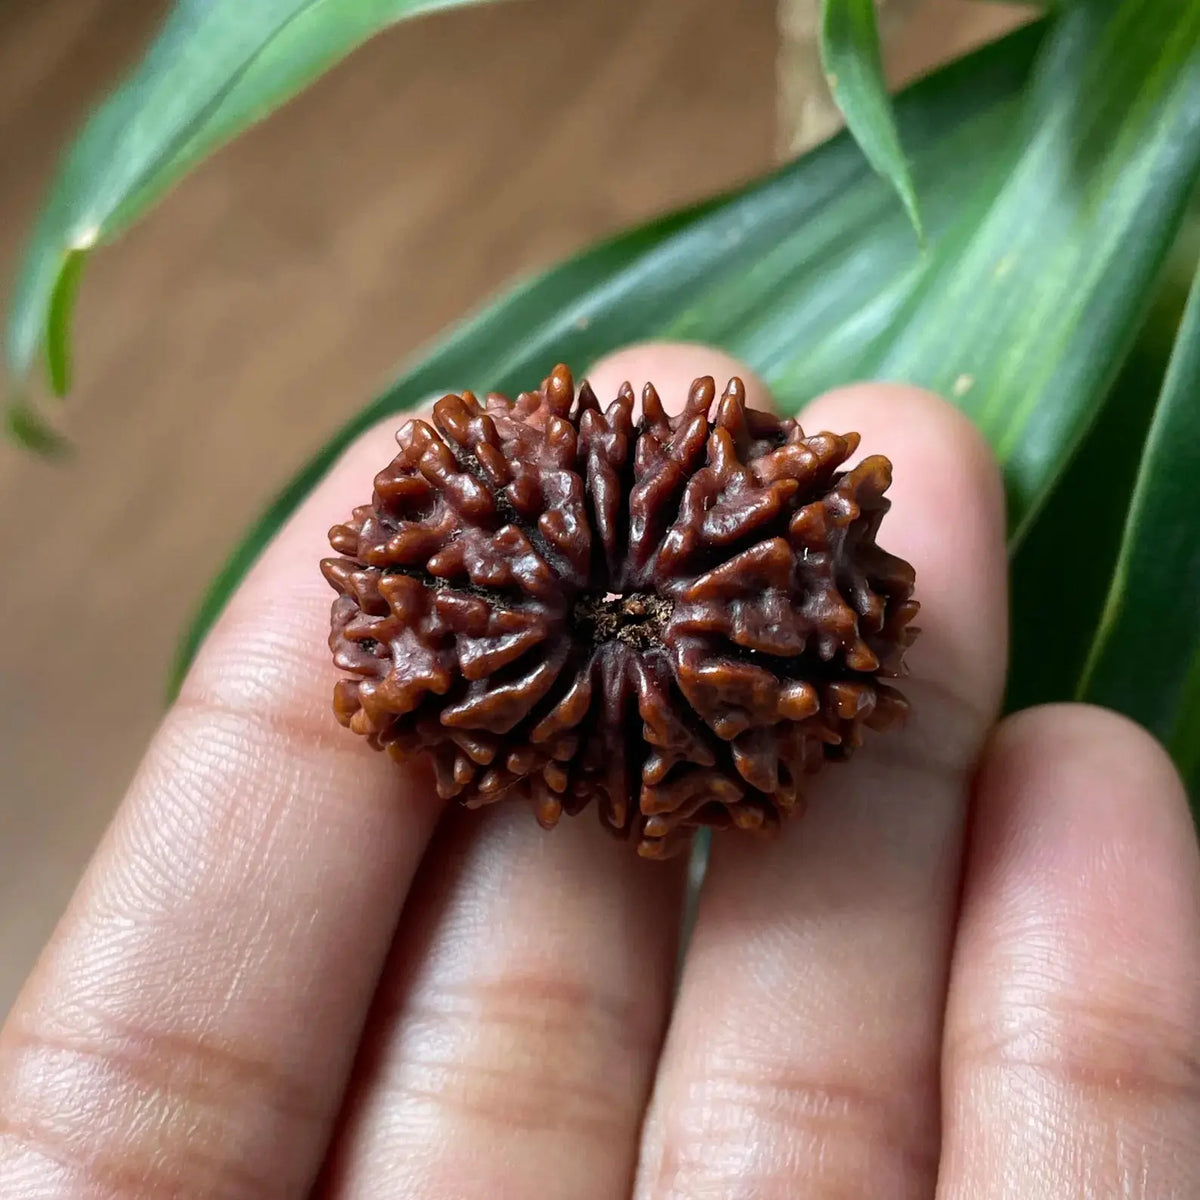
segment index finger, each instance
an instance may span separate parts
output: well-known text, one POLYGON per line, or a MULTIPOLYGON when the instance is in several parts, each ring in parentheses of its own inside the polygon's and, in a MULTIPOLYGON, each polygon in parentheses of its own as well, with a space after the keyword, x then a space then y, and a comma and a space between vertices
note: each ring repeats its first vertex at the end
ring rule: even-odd
POLYGON ((328 527, 361 500, 372 474, 394 454, 393 421, 367 435, 347 453, 271 545, 209 637, 173 711, 168 714, 66 914, 0 1034, 0 1194, 6 1197, 208 1195, 306 1196, 319 1162, 398 912, 438 811, 432 788, 337 728, 329 709, 335 673, 326 647, 332 594, 318 571, 328 527))

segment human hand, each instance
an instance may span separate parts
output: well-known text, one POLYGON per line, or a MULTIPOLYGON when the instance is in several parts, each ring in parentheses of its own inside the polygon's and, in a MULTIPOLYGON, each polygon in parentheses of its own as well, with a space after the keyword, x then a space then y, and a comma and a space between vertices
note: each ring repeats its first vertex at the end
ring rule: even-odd
MULTIPOLYGON (((881 540, 916 565, 923 634, 911 653, 911 723, 813 779, 809 811, 772 842, 718 834, 678 994, 671 1002, 684 864, 647 863, 605 835, 589 812, 544 835, 521 805, 443 814, 422 771, 405 772, 334 724, 326 639, 331 595, 317 568, 327 527, 345 516, 391 453, 394 420, 352 448, 268 550, 213 631, 59 928, 0 1034, 0 1196, 5 1200, 392 1200, 649 1200, 852 1197, 960 1200, 1200 1196, 1200 861, 1183 790, 1160 747, 1122 718, 1076 705, 1036 710, 994 725, 1005 668, 1006 574, 1001 486, 986 447, 952 407, 912 389, 863 384, 819 399, 802 420, 809 429, 861 430, 864 449, 894 460, 893 508, 881 540)), ((590 373, 600 395, 652 378, 669 404, 697 374, 743 375, 753 407, 771 401, 741 366, 699 347, 650 346, 623 352, 590 373)))

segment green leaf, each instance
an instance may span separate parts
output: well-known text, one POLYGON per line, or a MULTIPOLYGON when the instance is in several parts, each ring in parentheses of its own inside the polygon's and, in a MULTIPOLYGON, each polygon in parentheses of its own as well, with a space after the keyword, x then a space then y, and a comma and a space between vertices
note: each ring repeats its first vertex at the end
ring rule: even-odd
POLYGON ((27 253, 7 324, 6 351, 12 376, 19 383, 27 376, 40 346, 46 346, 52 384, 60 392, 67 388, 70 302, 88 251, 113 237, 140 215, 198 161, 266 115, 379 30, 415 15, 486 0, 241 0, 178 0, 157 38, 136 70, 92 117, 66 157, 27 253))
MULTIPOLYGON (((214 581, 182 643, 170 684, 174 693, 205 634, 260 552, 351 441, 372 424, 442 391, 470 388, 515 391, 540 378, 559 360, 584 365, 624 343, 651 336, 706 340, 736 352, 766 374, 784 407, 793 410, 813 395, 854 375, 866 352, 885 331, 922 273, 909 226, 887 184, 872 173, 852 139, 845 133, 751 188, 631 231, 580 255, 504 297, 451 336, 340 429, 262 514, 214 581)), ((945 230, 980 169, 980 156, 1011 129, 1043 30, 1035 25, 938 73, 902 94, 897 107, 919 182, 928 187, 927 212, 934 229, 945 230)))
POLYGON ((1200 280, 1197 274, 1145 446, 1114 577, 1080 688, 1081 699, 1114 707, 1141 722, 1168 746, 1195 796, 1200 796, 1200 502, 1197 498, 1200 463, 1200 280))
POLYGON ((890 181, 901 200, 920 241, 925 239, 916 193, 901 143, 883 72, 874 0, 821 0, 820 53, 830 90, 851 132, 874 169, 890 181))
POLYGON ((1150 291, 1184 214, 1200 164, 1200 7, 1167 0, 1081 0, 1058 17, 1032 82, 1022 148, 986 205, 965 204, 956 228, 939 243, 932 264, 874 371, 879 375, 916 382, 953 397, 988 437, 1005 467, 1014 540, 1023 536, 1097 412, 1140 325, 1150 291))
POLYGON ((1173 350, 1200 252, 1200 208, 1194 203, 1187 222, 1176 239, 1144 324, 1099 416, 1012 558, 1011 591, 1012 669, 1009 674, 1006 709, 1014 711, 1037 704, 1074 700, 1095 634, 1115 567, 1144 445, 1173 350), (1061 597, 1070 596, 1070 620, 1064 620, 1061 597))
POLYGON ((542 377, 558 359, 580 365, 631 340, 656 337, 698 339, 726 348, 758 370, 790 411, 827 387, 862 377, 900 377, 944 391, 974 417, 992 440, 1005 471, 1015 533, 1025 533, 1099 411, 1130 346, 1200 165, 1200 56, 1194 55, 1199 11, 1164 0, 1084 0, 1055 22, 1029 75, 1046 25, 1027 28, 920 83, 897 99, 897 115, 923 202, 931 250, 920 256, 887 184, 870 173, 853 143, 844 135, 746 191, 608 243, 510 295, 449 339, 346 425, 286 489, 250 533, 213 586, 182 651, 176 679, 248 565, 352 437, 371 423, 445 389, 516 390, 542 377))
POLYGON ((69 251, 65 258, 50 301, 46 339, 46 351, 48 370, 53 389, 60 397, 69 390, 71 373, 70 322, 86 256, 83 251, 69 251))
POLYGON ((1010 592, 1011 662, 1005 705, 1007 711, 1073 699, 1099 622, 1120 546, 1121 532, 1137 473, 1139 456, 1165 372, 1166 358, 1139 337, 1102 411, 1028 533, 1012 555, 1010 592))
POLYGON ((42 421, 34 411, 23 402, 15 402, 4 411, 4 424, 8 433, 16 443, 38 455, 49 458, 65 457, 69 450, 69 444, 62 435, 42 421))

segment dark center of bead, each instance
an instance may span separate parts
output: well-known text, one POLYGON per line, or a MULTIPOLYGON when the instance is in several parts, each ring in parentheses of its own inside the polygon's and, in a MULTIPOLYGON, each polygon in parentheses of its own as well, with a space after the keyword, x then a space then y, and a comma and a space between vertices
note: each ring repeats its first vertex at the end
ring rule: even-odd
POLYGON ((596 644, 615 639, 639 650, 659 642, 675 607, 671 601, 651 593, 635 593, 627 595, 603 594, 587 594, 577 601, 572 612, 572 626, 576 637, 596 644))

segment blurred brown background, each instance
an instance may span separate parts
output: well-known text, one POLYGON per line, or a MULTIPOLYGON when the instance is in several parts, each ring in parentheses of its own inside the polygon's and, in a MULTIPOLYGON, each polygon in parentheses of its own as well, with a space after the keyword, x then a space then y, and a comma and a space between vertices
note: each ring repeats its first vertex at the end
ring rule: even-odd
MULTIPOLYGON (((45 465, 0 442, 0 1015, 5 1011, 117 801, 160 714, 167 666, 187 617, 240 530, 299 463, 414 350, 516 275, 548 264, 603 233, 755 175, 796 132, 793 109, 781 128, 776 118, 779 15, 773 0, 525 0, 429 17, 376 39, 277 116, 217 156, 118 244, 94 257, 84 280, 77 319, 77 384, 68 415, 75 455, 67 464, 45 465), (549 194, 536 181, 552 163, 559 181, 549 194), (159 583, 144 591, 148 566, 159 583)), ((167 6, 166 0, 0 0, 0 274, 5 291, 60 150, 89 107, 136 56, 167 6)), ((918 13, 895 46, 895 73, 905 75, 1011 18, 954 0, 889 0, 918 13)), ((802 82, 812 57, 803 37, 790 39, 781 76, 802 82)), ((795 19, 815 0, 784 0, 795 19)))

